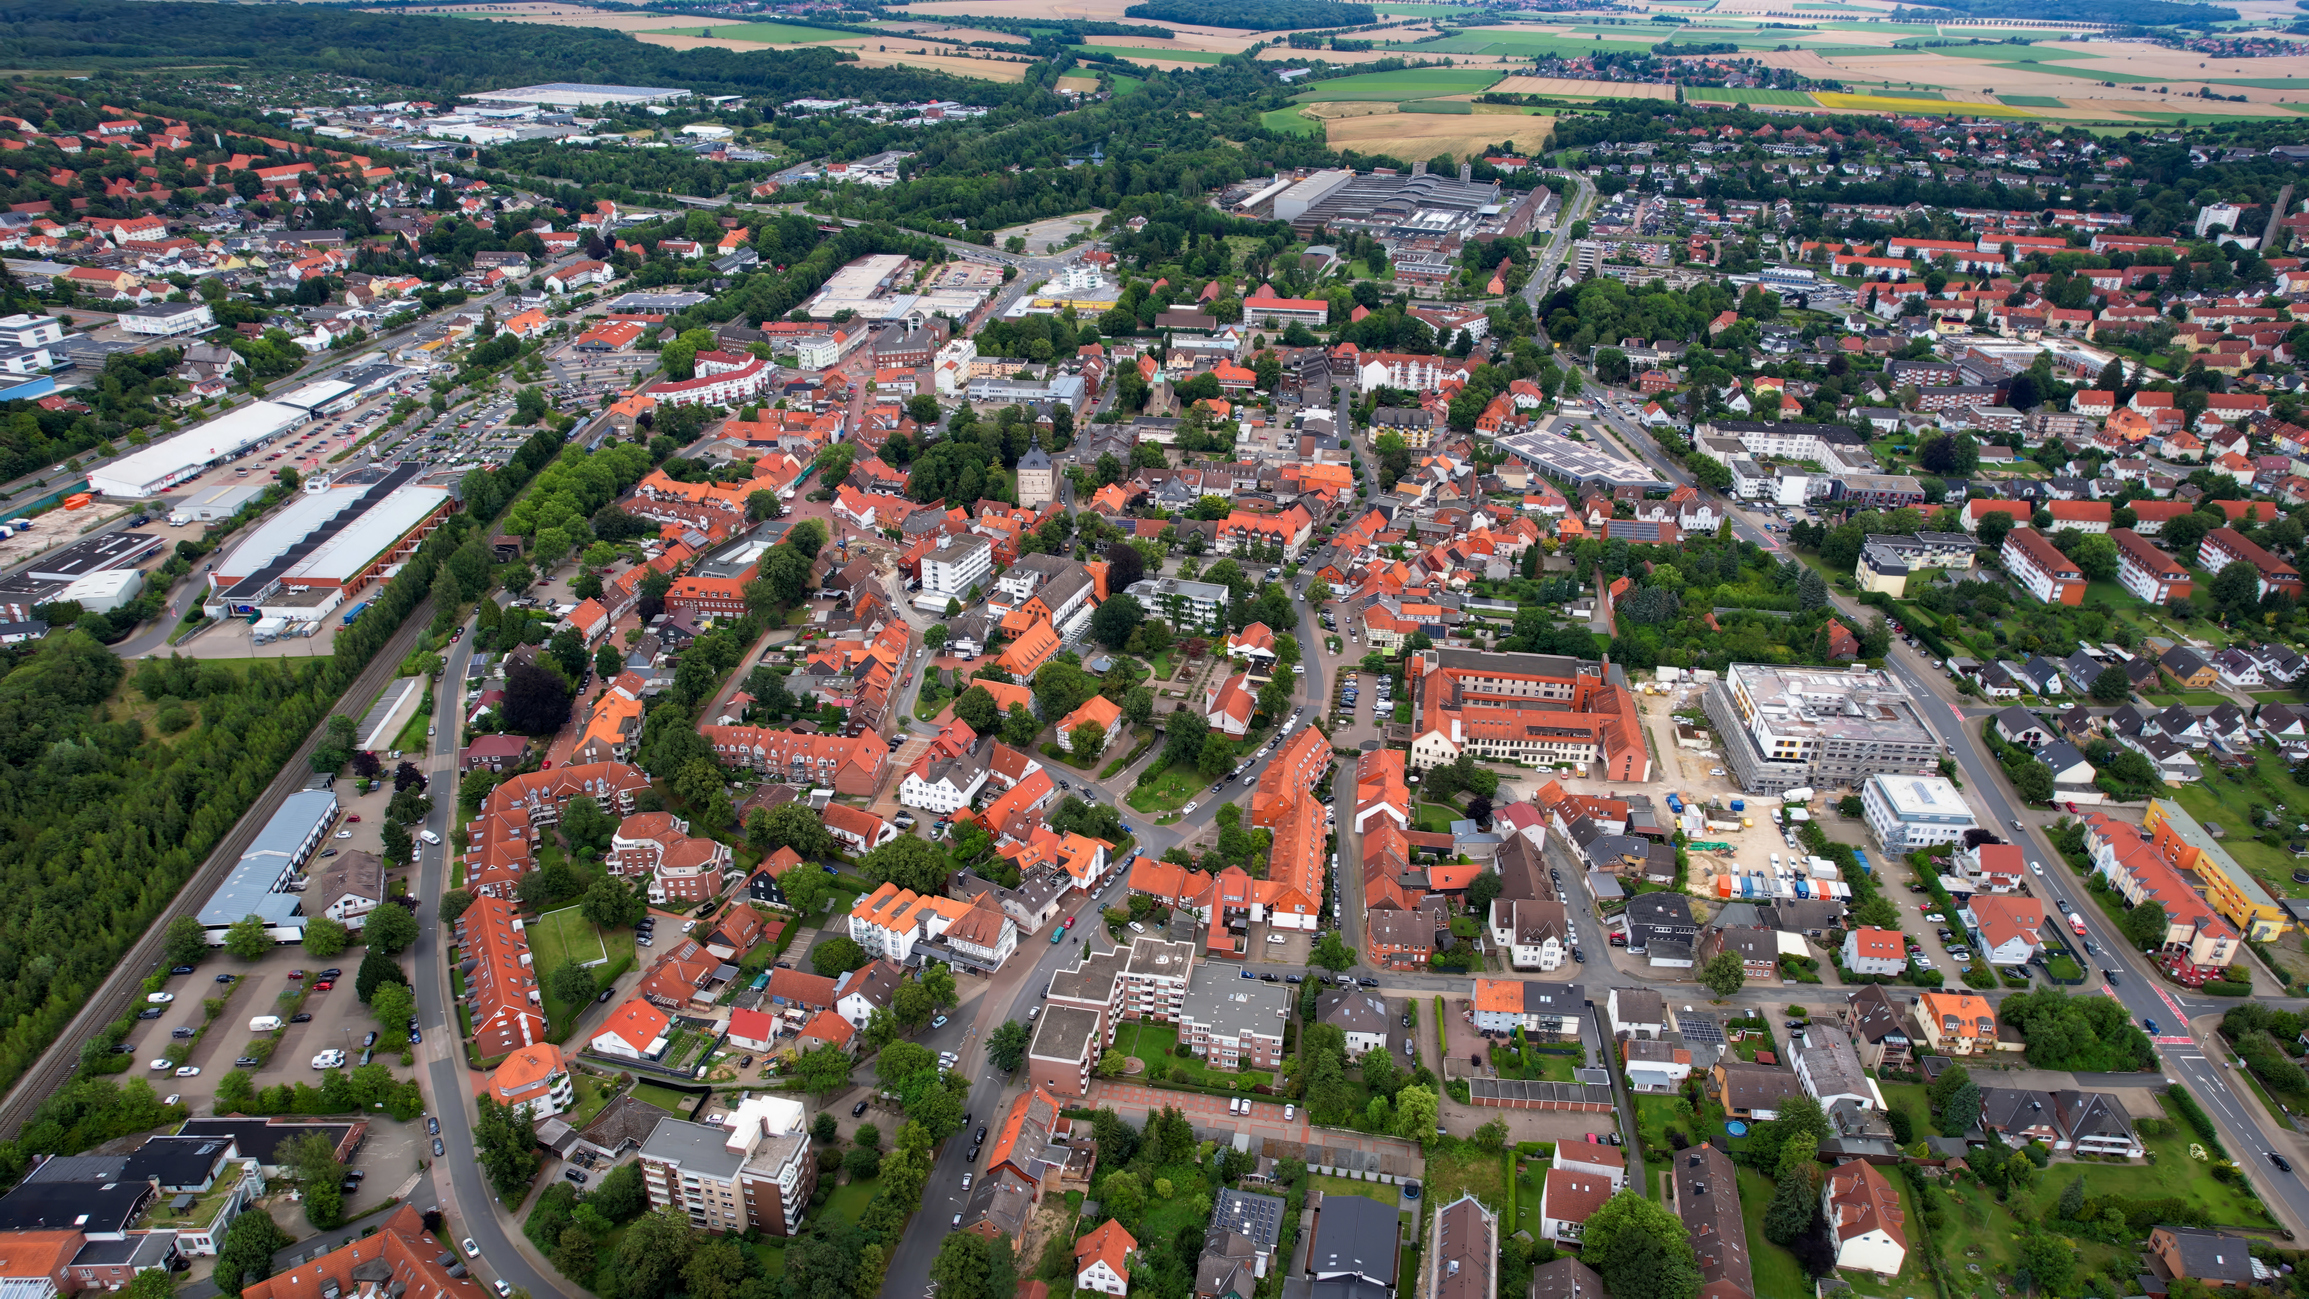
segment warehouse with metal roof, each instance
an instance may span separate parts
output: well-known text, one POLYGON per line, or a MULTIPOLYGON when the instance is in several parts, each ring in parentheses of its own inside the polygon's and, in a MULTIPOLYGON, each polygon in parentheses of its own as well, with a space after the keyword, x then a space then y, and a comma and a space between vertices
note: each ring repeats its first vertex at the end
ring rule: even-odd
POLYGON ((306 421, 309 412, 274 402, 260 401, 237 409, 190 430, 152 444, 90 472, 90 490, 105 496, 142 499, 152 497, 216 464, 244 454, 306 421))
POLYGON ((307 492, 259 526, 215 564, 205 608, 213 618, 259 613, 265 616, 317 617, 391 572, 457 504, 450 488, 420 484, 421 464, 408 462, 353 474, 359 481, 309 484, 307 492), (280 600, 290 607, 268 612, 267 602, 280 600))
POLYGON ((222 944, 227 928, 252 914, 263 920, 277 942, 301 940, 304 924, 299 893, 288 891, 300 868, 327 839, 338 815, 338 800, 330 789, 292 793, 261 830, 198 914, 212 944, 222 944))

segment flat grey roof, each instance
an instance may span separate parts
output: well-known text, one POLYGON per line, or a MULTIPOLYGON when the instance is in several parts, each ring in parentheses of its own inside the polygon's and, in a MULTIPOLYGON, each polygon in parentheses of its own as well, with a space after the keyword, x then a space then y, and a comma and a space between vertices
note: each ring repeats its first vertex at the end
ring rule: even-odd
POLYGON ((290 795, 262 829, 199 913, 200 922, 211 928, 226 927, 252 914, 276 925, 298 915, 299 895, 273 891, 295 861, 297 853, 336 817, 339 802, 330 790, 305 790, 290 795))
POLYGON ((1242 978, 1237 968, 1213 965, 1198 965, 1191 973, 1181 1012, 1220 1036, 1239 1036, 1245 1032, 1274 1037, 1281 1037, 1291 996, 1283 984, 1269 984, 1253 978, 1242 978))
POLYGON ((745 1155, 727 1150, 730 1133, 726 1128, 674 1119, 659 1122, 641 1149, 641 1156, 677 1163, 685 1170, 724 1181, 734 1178, 745 1162, 745 1155))

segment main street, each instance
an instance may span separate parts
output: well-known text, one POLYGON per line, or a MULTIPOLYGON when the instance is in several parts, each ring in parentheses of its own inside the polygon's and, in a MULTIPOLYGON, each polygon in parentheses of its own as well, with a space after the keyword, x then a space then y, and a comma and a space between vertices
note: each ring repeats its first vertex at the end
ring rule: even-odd
POLYGON ((452 816, 457 802, 456 756, 460 742, 466 671, 472 655, 474 619, 466 620, 466 635, 449 648, 435 691, 435 732, 424 761, 433 807, 424 824, 443 841, 437 845, 417 844, 421 854, 417 892, 418 939, 410 954, 423 1043, 418 1049, 423 1085, 439 1124, 443 1156, 435 1161, 435 1182, 451 1234, 481 1246, 474 1270, 540 1297, 561 1294, 583 1299, 583 1289, 536 1265, 512 1239, 511 1220, 485 1181, 475 1151, 475 1103, 446 961, 450 930, 439 919, 439 901, 446 890, 452 816))

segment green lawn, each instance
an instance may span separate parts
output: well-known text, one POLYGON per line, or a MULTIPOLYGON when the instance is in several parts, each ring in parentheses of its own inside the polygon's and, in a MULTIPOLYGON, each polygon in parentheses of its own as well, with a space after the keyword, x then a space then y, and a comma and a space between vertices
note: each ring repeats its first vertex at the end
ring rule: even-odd
POLYGON ((1454 808, 1422 800, 1418 805, 1413 829, 1437 833, 1449 833, 1451 821, 1465 819, 1465 814, 1454 808))
POLYGON ((836 1189, 829 1198, 821 1213, 855 1224, 880 1184, 877 1178, 863 1181, 851 1181, 836 1189))
POLYGON ((1323 123, 1304 116, 1299 106, 1284 108, 1260 113, 1260 123, 1266 129, 1282 134, 1320 137, 1324 131, 1323 123))
POLYGON ((2279 755, 2266 749, 2259 751, 2255 767, 2234 782, 2219 770, 2209 770, 2201 782, 2171 788, 2171 797, 2201 823, 2209 819, 2219 823, 2226 834, 2220 845, 2276 895, 2309 896, 2309 887, 2292 883, 2290 876, 2297 863, 2282 849, 2257 842, 2250 835, 2249 808, 2255 805, 2271 808, 2288 818, 2285 829, 2309 819, 2309 792, 2294 784, 2279 755))
POLYGON ((1143 814, 1154 815, 1176 810, 1207 788, 1207 779, 1191 767, 1173 764, 1163 768, 1150 779, 1136 785, 1126 797, 1126 802, 1135 810, 1143 814))
POLYGON ((1436 1150, 1427 1161, 1425 1185, 1435 1197, 1433 1203, 1446 1205, 1458 1199, 1463 1192, 1470 1192, 1495 1211, 1505 1209, 1507 1193, 1507 1160, 1513 1156, 1478 1151, 1471 1145, 1463 1144, 1455 1151, 1436 1150))
POLYGON ((695 1098, 649 1082, 637 1082, 631 1093, 633 1099, 664 1109, 686 1119, 695 1103, 695 1098))
POLYGON ((572 961, 594 965, 609 960, 607 941, 600 930, 583 916, 577 907, 571 906, 543 914, 525 927, 536 967, 541 977, 572 961))
POLYGON ((420 753, 423 749, 427 730, 434 720, 433 714, 420 710, 412 715, 395 739, 392 747, 408 754, 420 753))
POLYGON ((1355 75, 1322 82, 1295 97, 1297 102, 1396 101, 1430 98, 1487 90, 1505 75, 1496 71, 1439 69, 1427 68, 1355 75))
MULTIPOLYGON (((1200 1086, 1227 1088, 1239 1083, 1243 1089, 1271 1082, 1273 1074, 1254 1070, 1231 1071, 1209 1068, 1201 1058, 1176 1056, 1177 1031, 1174 1026, 1149 1021, 1126 1023, 1118 1033, 1114 1049, 1146 1062, 1150 1072, 1157 1066, 1167 1069, 1186 1068, 1192 1077, 1188 1080, 1200 1086)), ((1141 1075, 1139 1081, 1145 1081, 1148 1075, 1141 1075)))
POLYGON ((1164 59, 1216 65, 1224 56, 1218 53, 1185 49, 1084 45, 1077 48, 1086 52, 1130 60, 1164 59))
MULTIPOLYGON (((1743 1166, 1738 1169, 1738 1186, 1756 1295, 1800 1295, 1810 1293, 1812 1288, 1793 1253, 1769 1240, 1763 1233, 1762 1216, 1773 1195, 1773 1183, 1759 1171, 1743 1166)), ((1857 1274, 1841 1278, 1850 1279, 1857 1274)))

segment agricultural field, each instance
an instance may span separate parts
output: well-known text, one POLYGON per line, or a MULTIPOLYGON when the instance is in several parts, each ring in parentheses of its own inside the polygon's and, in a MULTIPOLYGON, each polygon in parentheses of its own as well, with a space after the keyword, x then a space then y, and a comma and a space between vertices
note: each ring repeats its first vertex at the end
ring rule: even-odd
POLYGON ((1086 52, 1146 63, 1159 67, 1200 64, 1216 64, 1225 56, 1219 53, 1189 49, 1087 45, 1078 47, 1086 52))
POLYGON ((1462 160, 1490 153, 1498 143, 1512 143, 1516 151, 1527 156, 1543 147, 1553 128, 1553 117, 1536 115, 1455 115, 1439 113, 1383 113, 1331 120, 1327 124, 1326 140, 1332 148, 1389 153, 1406 159, 1421 160, 1443 153, 1462 160))
POLYGON ((1487 91, 1500 81, 1502 75, 1493 71, 1426 68, 1354 75, 1318 83, 1294 98, 1301 103, 1366 101, 1397 102, 1487 91))
POLYGON ((1568 78, 1511 75, 1490 89, 1503 93, 1532 94, 1576 98, 1643 98, 1674 100, 1676 87, 1666 84, 1593 81, 1568 78))
POLYGON ((1789 90, 1746 88, 1731 89, 1694 87, 1687 90, 1687 98, 1694 102, 1761 104, 1810 107, 1815 105, 1814 97, 1804 92, 1789 90))

